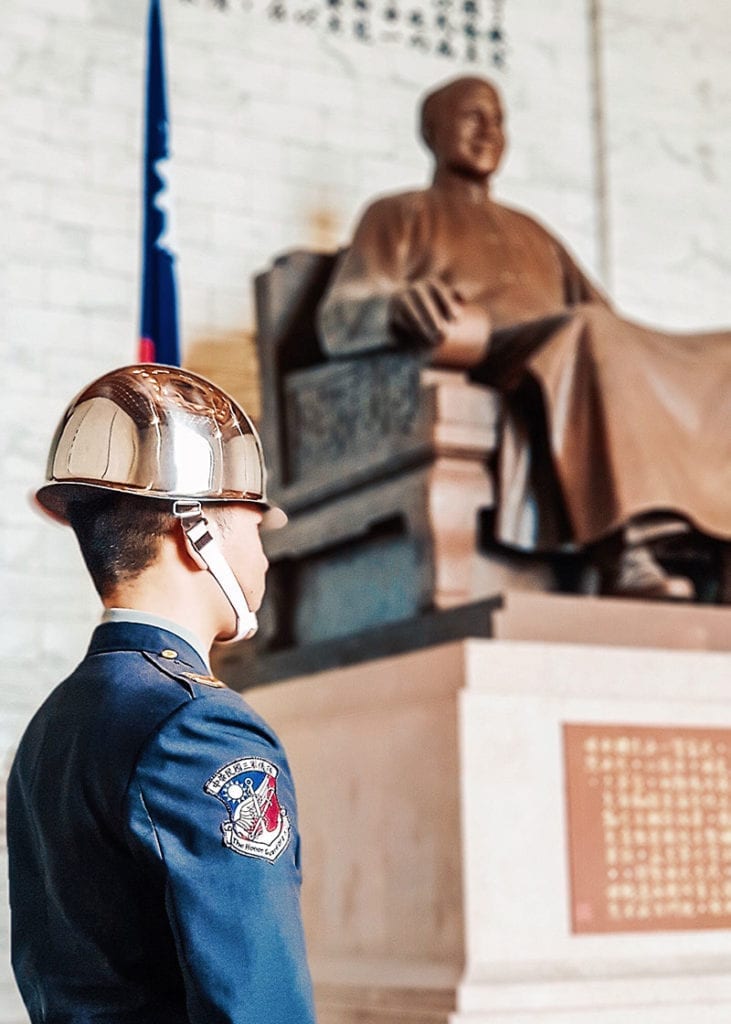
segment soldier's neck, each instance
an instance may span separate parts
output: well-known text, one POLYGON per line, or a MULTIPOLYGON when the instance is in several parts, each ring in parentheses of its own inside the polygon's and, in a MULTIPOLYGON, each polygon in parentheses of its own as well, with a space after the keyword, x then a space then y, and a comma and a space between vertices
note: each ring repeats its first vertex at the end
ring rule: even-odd
POLYGON ((190 559, 181 558, 174 538, 169 534, 161 539, 157 557, 152 563, 136 575, 121 581, 102 598, 105 608, 124 608, 167 618, 195 633, 204 649, 209 650, 218 634, 232 631, 232 615, 228 603, 210 573, 198 569, 190 559))
POLYGON ((477 177, 466 175, 444 167, 438 167, 435 171, 432 183, 432 188, 450 195, 461 197, 464 201, 477 205, 483 205, 490 201, 490 175, 477 177))

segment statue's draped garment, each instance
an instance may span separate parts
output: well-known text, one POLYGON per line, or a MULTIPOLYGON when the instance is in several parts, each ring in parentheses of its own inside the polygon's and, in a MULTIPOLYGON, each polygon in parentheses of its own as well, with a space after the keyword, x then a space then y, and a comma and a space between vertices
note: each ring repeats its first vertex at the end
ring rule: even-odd
POLYGON ((367 209, 339 265, 320 311, 321 340, 330 355, 345 356, 397 345, 387 320, 390 295, 421 279, 435 276, 458 291, 464 301, 484 307, 492 322, 488 357, 472 371, 472 378, 500 389, 506 398, 499 466, 497 536, 502 542, 530 549, 596 542, 644 513, 671 512, 713 537, 731 538, 731 332, 672 335, 626 321, 615 313, 604 295, 588 280, 559 241, 530 217, 484 198, 477 204, 466 194, 433 188, 379 199, 367 209))

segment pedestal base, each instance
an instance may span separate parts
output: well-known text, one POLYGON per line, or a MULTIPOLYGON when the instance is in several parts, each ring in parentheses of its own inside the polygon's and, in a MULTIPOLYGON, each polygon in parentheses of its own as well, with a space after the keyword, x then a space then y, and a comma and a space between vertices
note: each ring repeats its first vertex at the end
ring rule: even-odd
MULTIPOLYGON (((731 656, 722 653, 470 639, 249 691, 246 698, 276 727, 288 750, 298 790, 303 841, 303 907, 321 1024, 571 1024, 722 1024, 731 1018, 731 931, 720 929, 657 931, 578 934, 572 930, 563 726, 570 723, 666 728, 731 727, 731 656)), ((719 845, 731 873, 731 835, 719 845)))

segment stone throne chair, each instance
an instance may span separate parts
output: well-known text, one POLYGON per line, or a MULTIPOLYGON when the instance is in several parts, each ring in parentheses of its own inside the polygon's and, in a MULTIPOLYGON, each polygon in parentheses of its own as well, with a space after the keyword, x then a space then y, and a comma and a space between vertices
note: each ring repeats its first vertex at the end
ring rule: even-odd
POLYGON ((269 651, 348 636, 370 628, 477 601, 506 589, 553 590, 557 585, 551 565, 538 559, 504 554, 483 544, 481 534, 495 502, 491 466, 499 441, 501 400, 498 393, 470 383, 460 370, 431 368, 419 354, 384 351, 335 360, 327 357, 318 342, 315 318, 317 307, 334 268, 337 255, 298 250, 284 254, 254 280, 262 399, 261 431, 268 461, 270 493, 291 517, 287 527, 265 537, 271 565, 267 604, 262 614, 260 647, 269 651))

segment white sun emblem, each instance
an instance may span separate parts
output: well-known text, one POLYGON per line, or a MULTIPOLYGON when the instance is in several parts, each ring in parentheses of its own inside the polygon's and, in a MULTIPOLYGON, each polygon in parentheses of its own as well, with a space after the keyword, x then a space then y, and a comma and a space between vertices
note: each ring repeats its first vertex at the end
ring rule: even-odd
POLYGON ((229 817, 220 824, 223 845, 241 855, 261 858, 271 862, 275 861, 288 845, 293 831, 286 808, 281 805, 277 791, 278 767, 267 759, 253 756, 238 759, 223 766, 208 779, 203 788, 205 792, 220 799, 225 805, 229 817))

